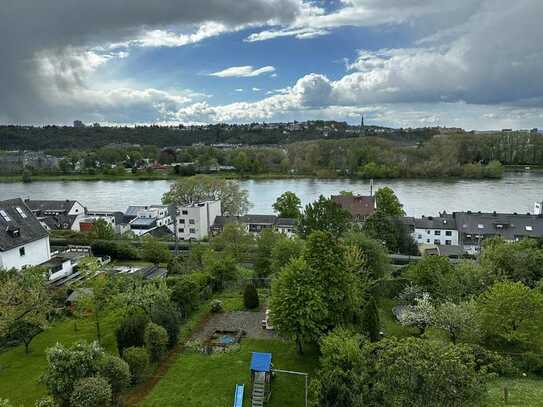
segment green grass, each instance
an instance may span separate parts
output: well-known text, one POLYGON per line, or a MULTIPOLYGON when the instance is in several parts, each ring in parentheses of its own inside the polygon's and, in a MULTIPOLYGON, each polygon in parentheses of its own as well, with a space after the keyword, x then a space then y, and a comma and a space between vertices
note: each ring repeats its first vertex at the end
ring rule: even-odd
MULTIPOLYGON (((15 406, 34 406, 34 401, 46 394, 46 387, 38 382, 46 367, 45 350, 58 342, 67 345, 83 340, 92 341, 96 339, 95 325, 91 320, 77 320, 77 331, 74 330, 74 320, 68 319, 57 323, 34 339, 31 344, 31 353, 26 355, 23 346, 8 349, 0 354, 0 398, 8 398, 15 406)), ((101 321, 102 344, 108 351, 116 354, 116 342, 114 334, 114 329, 117 323, 117 317, 111 314, 104 317, 101 321)))
MULTIPOLYGON (((174 364, 143 403, 144 407, 163 406, 206 407, 228 406, 232 404, 235 385, 241 383, 246 385, 246 403, 249 402, 250 375, 249 371, 251 351, 272 352, 274 368, 306 372, 312 375, 317 367, 318 358, 314 349, 307 349, 303 356, 297 355, 293 343, 276 340, 262 340, 246 339, 241 341, 241 348, 239 352, 232 353, 205 355, 200 353, 190 352, 181 353, 174 364)), ((304 407, 304 381, 303 377, 281 374, 277 374, 272 383, 272 396, 268 407, 304 407)))
POLYGON ((490 384, 488 398, 483 405, 485 407, 495 407, 499 406, 518 407, 539 407, 543 405, 543 380, 539 379, 525 378, 519 379, 498 379, 490 384), (504 403, 504 387, 508 388, 508 402, 504 403))
POLYGON ((398 303, 391 299, 381 299, 378 305, 381 328, 385 334, 385 337, 390 337, 392 336, 400 338, 406 337, 413 336, 418 334, 418 329, 411 327, 403 326, 397 322, 392 312, 393 307, 398 303))

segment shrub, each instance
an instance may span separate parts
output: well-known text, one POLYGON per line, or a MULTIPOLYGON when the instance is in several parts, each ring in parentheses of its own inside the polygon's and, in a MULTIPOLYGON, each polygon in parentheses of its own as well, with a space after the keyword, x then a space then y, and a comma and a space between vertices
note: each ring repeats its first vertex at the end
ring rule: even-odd
POLYGON ((0 407, 13 407, 13 406, 9 400, 5 399, 0 399, 0 407))
POLYGON ((245 287, 244 294, 244 304, 245 308, 250 309, 255 309, 259 307, 259 298, 258 293, 256 288, 253 284, 249 284, 245 287))
POLYGON ((172 301, 177 307, 183 316, 187 316, 198 306, 200 299, 200 293, 201 289, 199 285, 191 275, 182 275, 184 276, 173 278, 168 278, 167 281, 168 286, 171 290, 171 294, 170 297, 172 301))
POLYGON ((122 319, 116 331, 117 346, 120 355, 122 355, 125 348, 136 346, 137 347, 144 346, 144 332, 149 320, 147 316, 140 314, 131 314, 122 319))
POLYGON ((48 396, 38 399, 33 407, 57 407, 57 405, 53 399, 52 397, 48 396))
POLYGON ((77 382, 70 397, 70 407, 103 407, 111 405, 112 393, 111 387, 107 380, 101 377, 88 377, 82 379, 77 382))
POLYGON ((83 378, 96 375, 98 368, 99 361, 104 355, 102 348, 95 342, 90 344, 84 343, 80 343, 68 348, 61 344, 57 344, 46 351, 48 366, 43 377, 43 381, 47 388, 50 395, 62 405, 67 404, 73 389, 76 382, 83 378))
POLYGON ((99 375, 105 378, 109 381, 114 399, 117 399, 120 394, 130 385, 130 374, 129 365, 122 359, 112 355, 106 354, 100 362, 99 369, 99 375))
POLYGON ((145 345, 149 354, 150 362, 156 362, 160 361, 166 352, 168 340, 168 335, 166 330, 161 326, 151 322, 146 325, 144 337, 145 341, 145 345))
POLYGON ((216 313, 223 311, 223 305, 222 301, 218 300, 213 300, 211 303, 211 312, 216 313))
POLYGON ((525 352, 516 362, 516 366, 524 372, 532 373, 539 376, 543 376, 543 357, 537 353, 531 352, 525 352))
POLYGON ((179 332, 181 321, 178 310, 171 303, 166 305, 158 306, 154 307, 151 314, 151 320, 152 322, 161 326, 167 331, 168 337, 168 347, 172 347, 176 345, 178 340, 179 332))
POLYGON ((130 347, 125 349, 123 353, 123 358, 129 366, 131 376, 131 380, 133 384, 139 383, 142 379, 145 372, 148 366, 149 359, 149 355, 146 349, 142 347, 130 347))

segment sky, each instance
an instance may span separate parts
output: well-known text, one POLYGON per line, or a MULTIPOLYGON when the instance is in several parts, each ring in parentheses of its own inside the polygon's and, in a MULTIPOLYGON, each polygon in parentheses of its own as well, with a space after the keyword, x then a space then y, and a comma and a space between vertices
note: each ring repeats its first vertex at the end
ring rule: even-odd
POLYGON ((539 0, 242 0, 0 0, 0 124, 70 124, 75 120, 106 125, 237 123, 324 119, 358 123, 362 114, 367 124, 397 127, 447 126, 478 130, 543 127, 543 1, 539 0))

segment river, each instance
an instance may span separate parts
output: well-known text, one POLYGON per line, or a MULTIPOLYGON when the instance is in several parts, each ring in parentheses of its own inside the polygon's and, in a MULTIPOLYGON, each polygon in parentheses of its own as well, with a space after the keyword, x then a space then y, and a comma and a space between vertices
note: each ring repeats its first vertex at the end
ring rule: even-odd
MULTIPOLYGON (((427 179, 405 180, 377 180, 374 185, 374 191, 381 186, 388 186, 395 190, 408 216, 435 215, 441 210, 453 211, 472 210, 525 213, 533 210, 534 201, 543 200, 543 172, 507 172, 501 180, 433 180, 427 179)), ((0 183, 0 200, 18 197, 36 199, 72 199, 77 200, 90 209, 125 210, 128 205, 160 204, 162 194, 168 190, 171 181, 129 181, 54 181, 25 183, 0 183)), ((370 194, 370 182, 365 180, 330 179, 279 179, 277 180, 249 180, 241 182, 242 187, 247 189, 252 206, 250 213, 268 214, 273 213, 272 204, 279 195, 286 191, 293 191, 299 196, 304 204, 313 201, 320 195, 328 196, 346 190, 361 194, 370 194)))

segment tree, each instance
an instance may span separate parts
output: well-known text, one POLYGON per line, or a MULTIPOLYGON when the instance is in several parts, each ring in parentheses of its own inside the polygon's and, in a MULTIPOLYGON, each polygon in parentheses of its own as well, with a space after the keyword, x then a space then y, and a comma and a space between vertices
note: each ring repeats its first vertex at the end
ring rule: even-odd
POLYGON ((327 322, 329 329, 338 325, 352 320, 356 312, 357 306, 357 286, 354 274, 348 272, 345 261, 345 255, 344 248, 340 241, 335 240, 329 232, 315 231, 308 237, 303 257, 314 272, 312 279, 313 283, 320 286, 323 291, 323 300, 327 309, 327 322))
POLYGON ((391 338, 368 344, 362 347, 362 354, 358 370, 362 386, 357 390, 364 395, 365 405, 400 406, 445 406, 458 407, 478 404, 486 392, 485 385, 489 377, 481 371, 476 372, 473 354, 468 354, 462 349, 453 345, 444 345, 440 342, 415 338, 397 339, 391 338))
POLYGON ((259 307, 259 299, 258 292, 256 288, 253 284, 248 284, 245 286, 244 293, 244 304, 245 308, 250 309, 254 309, 259 307))
POLYGON ((405 212, 399 200, 392 189, 388 187, 383 187, 378 190, 375 195, 377 212, 385 216, 390 217, 400 217, 405 215, 405 212))
POLYGON ((127 311, 137 310, 142 311, 148 316, 150 316, 154 307, 169 303, 171 291, 163 279, 145 281, 141 279, 134 279, 128 286, 124 288, 122 292, 117 295, 117 300, 118 304, 123 306, 127 311))
POLYGON ((130 371, 129 366, 126 361, 116 356, 105 354, 99 363, 98 371, 98 375, 106 379, 111 387, 112 396, 113 400, 117 401, 122 392, 127 389, 130 383, 130 371))
POLYGON ((163 244, 159 241, 151 236, 148 236, 144 238, 142 247, 143 257, 146 260, 155 264, 163 263, 168 262, 171 258, 171 253, 167 246, 163 244))
POLYGON ((103 219, 97 219, 93 225, 91 229, 90 234, 91 238, 96 239, 107 240, 111 240, 115 237, 115 233, 112 226, 107 222, 103 219))
POLYGON ((101 344, 101 328, 100 323, 102 314, 110 303, 116 293, 113 281, 107 275, 98 273, 99 268, 99 264, 97 259, 93 257, 86 257, 80 262, 79 267, 81 274, 87 277, 87 287, 79 289, 81 296, 76 305, 82 313, 91 314, 95 322, 97 341, 101 344))
POLYGON ((343 242, 345 247, 353 247, 359 250, 361 257, 358 272, 364 275, 364 279, 375 280, 383 277, 390 267, 390 261, 385 247, 378 241, 369 237, 362 232, 350 231, 345 234, 343 242))
POLYGON ((151 321, 161 326, 166 329, 168 336, 168 347, 171 348, 177 344, 178 340, 181 321, 178 309, 171 303, 167 303, 165 304, 159 304, 152 309, 151 316, 151 321))
POLYGON ((247 191, 240 188, 238 182, 226 180, 215 177, 204 175, 196 175, 196 176, 178 179, 175 184, 171 185, 170 190, 164 194, 162 200, 164 204, 175 204, 181 206, 208 200, 220 200, 223 215, 236 216, 246 214, 250 206, 247 191))
POLYGON ((101 377, 87 377, 79 380, 75 385, 72 393, 70 397, 70 407, 106 407, 111 405, 112 395, 112 390, 110 385, 106 379, 101 377))
POLYGON ((421 260, 414 264, 410 265, 405 275, 413 284, 420 287, 434 298, 439 299, 448 299, 451 294, 451 287, 449 284, 455 277, 455 270, 454 266, 446 256, 424 256, 421 260))
POLYGON ((489 289, 481 294, 478 299, 478 307, 481 313, 482 327, 487 336, 491 339, 511 344, 516 344, 524 346, 536 346, 541 335, 541 326, 543 315, 543 295, 538 290, 530 288, 519 282, 497 282, 489 289))
POLYGON ((297 237, 287 238, 282 237, 276 241, 271 251, 271 270, 273 273, 277 273, 293 259, 300 257, 303 253, 304 249, 304 240, 297 237))
POLYGON ((516 242, 507 242, 500 237, 484 241, 480 261, 481 265, 492 280, 496 281, 505 279, 522 282, 530 287, 534 287, 543 277, 543 250, 535 240, 527 239, 516 242))
POLYGON ((319 285, 312 282, 314 272, 305 260, 300 258, 291 261, 277 276, 272 284, 270 303, 271 317, 273 325, 279 334, 295 340, 298 354, 303 353, 303 341, 316 341, 325 329, 326 306, 323 300, 323 290, 319 285))
POLYGON ((145 340, 145 345, 147 350, 149 354, 150 361, 154 363, 158 362, 162 359, 165 354, 167 349, 168 337, 167 331, 161 326, 157 324, 150 322, 146 327, 144 336, 145 340))
POLYGON ((278 213, 278 216, 284 218, 297 218, 300 216, 301 204, 301 200, 297 197, 295 193, 287 191, 277 198, 276 202, 273 205, 274 212, 278 213))
POLYGON ((259 235, 256 240, 255 263, 255 267, 256 275, 260 278, 267 278, 272 272, 272 263, 273 261, 272 252, 278 240, 288 239, 283 235, 269 228, 265 228, 259 235))
POLYGON ((211 277, 214 290, 218 291, 222 290, 227 282, 235 280, 238 276, 238 269, 236 261, 232 256, 221 256, 217 253, 212 253, 206 258, 205 262, 204 271, 208 273, 211 277))
POLYGON ((140 347, 144 345, 144 334, 145 328, 149 320, 148 316, 140 312, 130 313, 124 316, 115 331, 118 351, 121 356, 125 349, 131 347, 140 347))
POLYGON ((43 377, 43 381, 49 392, 61 406, 68 405, 69 400, 75 385, 80 379, 97 375, 99 362, 105 353, 96 341, 90 344, 82 342, 74 345, 68 348, 59 343, 46 350, 47 368, 43 377))
MULTIPOLYGON (((254 239, 252 235, 245 230, 244 226, 239 223, 231 223, 224 226, 223 231, 212 239, 211 244, 212 248, 216 251, 225 252, 221 255, 229 256, 240 262, 247 261, 250 257, 254 244, 254 239)), ((208 257, 211 255, 208 251, 205 256, 208 257)), ((212 254, 216 256, 217 252, 212 254)))
POLYGON ((420 335, 424 334, 427 328, 432 324, 434 316, 435 309, 430 300, 430 296, 428 293, 424 293, 421 297, 415 299, 415 305, 406 305, 402 312, 399 315, 399 320, 400 324, 408 326, 414 326, 419 329, 420 335))
POLYGON ((446 302, 438 306, 433 317, 432 325, 445 331, 454 345, 459 339, 467 337, 477 338, 480 325, 476 305, 473 301, 457 304, 450 302, 446 302))
POLYGON ((321 195, 318 200, 311 204, 306 205, 304 212, 300 217, 298 228, 298 232, 303 238, 307 238, 313 231, 326 231, 332 234, 335 238, 339 238, 346 230, 351 218, 350 214, 339 206, 336 202, 321 195))
POLYGON ((43 270, 36 268, 30 268, 21 273, 14 271, 0 271, 0 337, 7 336, 23 341, 25 345, 25 352, 29 354, 31 341, 35 336, 48 327, 48 317, 53 308, 51 298, 46 286, 46 278, 43 270))
POLYGON ((380 323, 377 305, 373 296, 371 296, 366 302, 362 309, 361 322, 361 330, 368 338, 372 342, 378 341, 380 338, 380 323))

